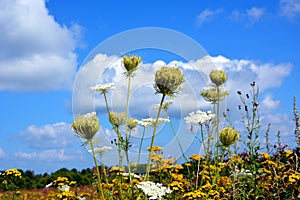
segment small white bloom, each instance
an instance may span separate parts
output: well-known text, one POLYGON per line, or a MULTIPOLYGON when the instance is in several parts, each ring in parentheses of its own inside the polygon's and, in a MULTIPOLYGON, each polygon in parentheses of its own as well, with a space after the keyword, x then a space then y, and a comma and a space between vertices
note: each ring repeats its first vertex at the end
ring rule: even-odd
MULTIPOLYGON (((173 100, 168 100, 170 101, 166 101, 162 104, 162 108, 163 110, 167 110, 170 104, 171 105, 173 102, 173 100)), ((156 104, 154 107, 154 109, 158 110, 160 106, 160 104, 156 104)))
MULTIPOLYGON (((147 118, 145 119, 140 120, 142 121, 138 121, 138 124, 144 127, 151 126, 155 124, 156 120, 156 119, 151 118, 147 118)), ((158 121, 158 123, 170 122, 170 119, 168 118, 159 118, 158 121)))
POLYGON ((121 175, 125 176, 129 176, 129 175, 133 177, 138 179, 141 178, 140 176, 133 173, 124 173, 121 175))
POLYGON ((48 184, 44 187, 48 188, 52 186, 54 184, 52 182, 48 184))
POLYGON ((191 124, 202 124, 207 122, 211 120, 215 117, 215 114, 212 114, 211 111, 204 112, 199 110, 197 110, 197 111, 189 113, 184 119, 185 119, 186 123, 191 124))
POLYGON ((102 94, 107 92, 109 89, 113 89, 115 88, 115 84, 113 83, 109 83, 105 84, 92 86, 89 88, 94 91, 98 91, 102 94))
POLYGON ((70 187, 71 186, 65 185, 61 186, 58 186, 58 189, 62 192, 69 191, 70 187))
POLYGON ((146 182, 141 182, 138 184, 137 185, 138 188, 142 189, 144 193, 148 196, 149 196, 149 200, 154 199, 156 199, 161 200, 164 195, 172 192, 172 190, 166 187, 159 183, 155 183, 150 181, 144 181, 146 182))
POLYGON ((84 197, 78 197, 77 196, 78 200, 86 200, 86 198, 84 197))
MULTIPOLYGON (((94 151, 96 153, 100 153, 101 154, 109 150, 112 150, 112 147, 108 146, 104 146, 100 148, 95 148, 94 151)), ((92 150, 89 150, 89 152, 92 152, 92 150)))

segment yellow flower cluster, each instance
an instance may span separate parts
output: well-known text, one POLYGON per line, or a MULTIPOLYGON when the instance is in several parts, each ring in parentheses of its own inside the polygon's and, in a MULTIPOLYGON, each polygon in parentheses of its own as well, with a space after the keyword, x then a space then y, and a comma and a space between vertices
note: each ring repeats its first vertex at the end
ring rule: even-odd
POLYGON ((22 178, 22 176, 21 172, 16 169, 17 168, 11 168, 13 169, 8 169, 4 171, 1 175, 4 176, 14 176, 15 177, 22 178))

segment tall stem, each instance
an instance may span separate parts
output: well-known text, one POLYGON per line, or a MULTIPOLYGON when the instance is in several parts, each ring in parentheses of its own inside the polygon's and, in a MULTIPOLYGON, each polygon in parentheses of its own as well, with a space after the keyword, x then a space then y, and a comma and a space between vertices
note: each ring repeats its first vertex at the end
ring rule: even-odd
POLYGON ((100 174, 98 164, 95 153, 92 140, 90 140, 90 145, 92 152, 94 161, 96 168, 97 177, 98 181, 98 187, 101 194, 101 199, 105 200, 103 199, 105 199, 104 196, 102 185, 100 174))
POLYGON ((143 139, 144 141, 144 136, 146 128, 145 125, 144 127, 141 140, 139 148, 138 159, 137 166, 139 166, 140 160, 140 156, 142 147, 143 139))
POLYGON ((149 179, 150 167, 151 160, 152 150, 153 147, 156 134, 157 126, 158 126, 158 122, 162 108, 163 103, 166 95, 164 94, 163 94, 160 104, 156 119, 154 126, 153 132, 151 140, 149 155, 148 160, 146 171, 145 181, 147 181, 149 179))
MULTIPOLYGON (((188 159, 184 153, 182 146, 180 143, 179 139, 178 138, 175 130, 171 119, 167 110, 165 110, 166 113, 168 118, 170 119, 170 123, 169 121, 171 128, 171 129, 173 133, 179 147, 184 158, 186 163, 188 162, 188 159)), ((187 165, 188 173, 190 175, 189 165, 188 167, 187 165)))
POLYGON ((128 150, 129 148, 129 140, 130 134, 129 129, 127 125, 129 109, 130 93, 130 83, 131 77, 129 74, 128 79, 128 85, 127 92, 126 109, 125 119, 126 127, 126 135, 125 146, 126 144, 125 150, 125 154, 128 168, 130 184, 132 186, 131 168, 130 163, 128 150))

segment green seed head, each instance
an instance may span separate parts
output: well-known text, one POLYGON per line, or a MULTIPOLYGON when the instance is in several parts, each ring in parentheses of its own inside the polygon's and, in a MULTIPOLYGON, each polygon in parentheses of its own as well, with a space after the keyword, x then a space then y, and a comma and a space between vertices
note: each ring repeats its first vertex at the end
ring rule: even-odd
POLYGON ((219 86, 226 82, 226 73, 224 71, 220 70, 212 70, 209 76, 212 82, 217 86, 219 86))
POLYGON ((227 147, 231 145, 236 142, 239 138, 239 133, 235 129, 228 127, 226 127, 222 129, 219 135, 219 138, 221 142, 224 147, 227 147))
POLYGON ((154 86, 157 93, 166 94, 164 95, 172 96, 176 93, 177 93, 180 88, 180 85, 185 81, 183 73, 176 67, 165 67, 167 66, 163 67, 160 70, 156 71, 155 78, 155 86, 154 86))
POLYGON ((100 128, 100 124, 97 116, 95 112, 94 112, 83 115, 78 115, 72 124, 72 127, 73 129, 79 137, 80 137, 87 140, 91 140, 100 128))

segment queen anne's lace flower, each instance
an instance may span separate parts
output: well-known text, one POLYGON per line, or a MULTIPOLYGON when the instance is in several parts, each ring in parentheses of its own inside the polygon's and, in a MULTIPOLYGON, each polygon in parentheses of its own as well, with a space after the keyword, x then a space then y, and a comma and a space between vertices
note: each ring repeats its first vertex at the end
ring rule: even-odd
MULTIPOLYGON (((162 108, 163 110, 167 110, 170 104, 171 105, 173 102, 173 100, 168 100, 170 101, 166 101, 162 104, 162 108)), ((160 104, 156 104, 154 107, 154 109, 158 110, 160 106, 160 104)))
POLYGON ((72 124, 72 127, 75 132, 76 132, 77 136, 87 140, 91 140, 100 128, 100 124, 97 116, 95 112, 91 112, 84 115, 78 115, 72 124))
POLYGON ((135 118, 131 118, 127 119, 126 126, 127 124, 127 126, 130 130, 135 128, 138 124, 138 120, 135 118))
POLYGON ((149 200, 154 199, 156 199, 161 200, 163 196, 167 194, 172 192, 172 190, 166 187, 159 183, 155 183, 150 181, 144 181, 146 182, 141 182, 138 184, 137 185, 138 188, 142 189, 144 193, 148 196, 149 196, 149 200))
POLYGON ((157 93, 160 93, 165 95, 172 96, 180 91, 180 85, 185 81, 183 73, 176 67, 167 67, 165 66, 160 69, 161 70, 156 71, 155 76, 155 83, 154 87, 157 93))
POLYGON ((137 70, 137 69, 140 64, 142 60, 141 57, 136 56, 134 55, 130 56, 124 55, 123 58, 123 63, 124 67, 126 70, 125 74, 128 76, 132 75, 135 70, 137 70))
POLYGON ((212 82, 218 86, 221 85, 226 82, 227 76, 226 78, 226 73, 224 71, 220 70, 213 70, 211 71, 209 76, 212 82))
MULTIPOLYGON (((144 119, 140 120, 142 121, 138 121, 138 124, 144 127, 151 126, 155 124, 156 119, 151 118, 148 118, 144 119)), ((158 123, 161 123, 170 122, 170 119, 166 118, 159 118, 158 121, 158 123)))
POLYGON ((61 185, 63 186, 58 186, 58 190, 62 191, 60 192, 65 192, 70 190, 70 186, 66 185, 61 185))
POLYGON ((115 88, 115 84, 113 83, 109 83, 105 84, 92 86, 90 88, 91 90, 100 92, 101 94, 106 93, 109 89, 113 89, 115 88))
POLYGON ((186 123, 191 124, 203 124, 211 120, 215 117, 215 114, 212 114, 211 111, 204 112, 199 110, 197 110, 197 111, 189 113, 189 115, 184 118, 186 122, 186 123))
POLYGON ((220 131, 219 138, 221 142, 224 147, 227 147, 234 143, 239 139, 239 135, 238 131, 237 131, 234 129, 230 127, 226 127, 224 128, 220 131))
POLYGON ((109 119, 110 123, 117 127, 118 127, 123 124, 123 123, 125 119, 125 113, 119 113, 111 111, 109 111, 109 119))
MULTIPOLYGON (((95 148, 94 151, 95 153, 99 153, 100 154, 104 153, 109 150, 112 150, 112 147, 108 146, 104 146, 100 148, 95 148)), ((92 152, 92 150, 89 150, 89 152, 92 152)))

